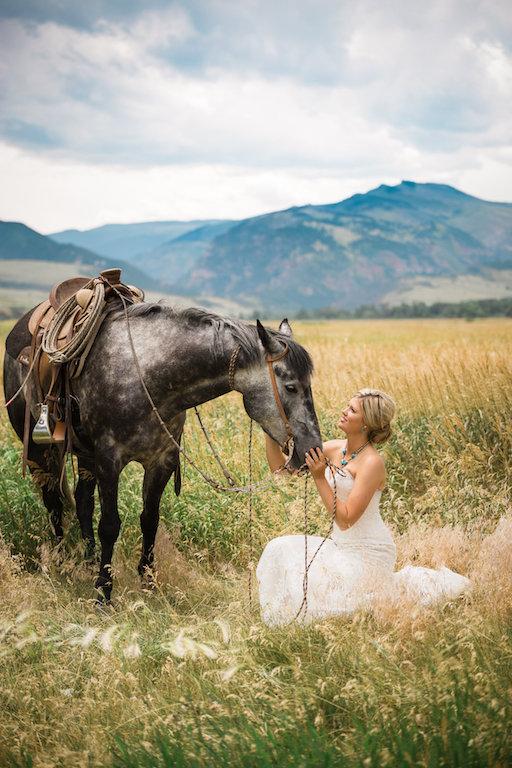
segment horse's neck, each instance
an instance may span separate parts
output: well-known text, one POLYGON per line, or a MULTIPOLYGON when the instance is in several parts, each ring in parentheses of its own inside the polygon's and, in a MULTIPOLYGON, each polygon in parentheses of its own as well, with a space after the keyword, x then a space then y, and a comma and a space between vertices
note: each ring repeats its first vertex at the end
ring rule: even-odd
MULTIPOLYGON (((216 338, 217 329, 207 323, 194 326, 185 324, 164 313, 152 316, 133 318, 129 323, 138 361, 143 378, 159 408, 169 418, 179 412, 221 396, 231 390, 229 375, 229 364, 237 343, 228 330, 220 330, 225 335, 220 339, 216 338)), ((130 386, 138 381, 137 367, 133 363, 124 317, 118 317, 110 324, 106 324, 107 331, 96 351, 97 365, 100 370, 109 365, 105 361, 112 359, 112 366, 116 365, 120 348, 125 349, 122 359, 123 374, 128 369, 130 386)))
POLYGON ((189 408, 223 395, 231 390, 229 367, 232 355, 236 347, 236 342, 227 333, 223 345, 216 343, 214 336, 214 329, 210 326, 198 329, 194 329, 185 334, 180 344, 180 359, 178 363, 178 375, 175 387, 180 393, 184 408, 189 408))

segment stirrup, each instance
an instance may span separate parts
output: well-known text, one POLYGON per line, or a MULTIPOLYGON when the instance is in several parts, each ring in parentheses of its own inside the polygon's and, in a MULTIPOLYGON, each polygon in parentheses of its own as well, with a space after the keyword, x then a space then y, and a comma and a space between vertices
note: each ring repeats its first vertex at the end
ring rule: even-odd
POLYGON ((65 438, 65 423, 57 420, 53 433, 50 428, 49 417, 49 409, 47 404, 41 404, 40 414, 32 433, 32 440, 37 444, 45 444, 59 442, 63 442, 65 438))

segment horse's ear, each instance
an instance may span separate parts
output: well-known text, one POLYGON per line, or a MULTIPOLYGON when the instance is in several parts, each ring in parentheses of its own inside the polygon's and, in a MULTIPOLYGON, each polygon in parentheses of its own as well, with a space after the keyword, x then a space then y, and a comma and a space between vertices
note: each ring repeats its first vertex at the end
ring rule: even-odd
POLYGON ((270 337, 268 333, 264 327, 261 323, 259 319, 256 319, 256 325, 259 338, 264 348, 267 349, 270 343, 270 337))
POLYGON ((293 333, 290 325, 287 318, 284 318, 281 322, 279 328, 279 332, 287 336, 292 337, 293 333))
POLYGON ((280 352, 283 347, 277 340, 272 337, 260 322, 257 318, 256 324, 258 335, 261 343, 265 351, 270 355, 274 355, 280 352))

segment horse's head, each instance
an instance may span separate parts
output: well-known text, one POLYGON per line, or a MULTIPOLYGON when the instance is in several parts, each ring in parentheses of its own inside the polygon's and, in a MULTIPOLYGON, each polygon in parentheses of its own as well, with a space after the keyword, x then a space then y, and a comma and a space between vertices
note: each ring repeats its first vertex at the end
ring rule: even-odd
POLYGON ((278 332, 266 330, 257 320, 257 329, 261 355, 258 363, 249 366, 237 376, 238 388, 242 391, 245 408, 249 416, 260 424, 264 431, 283 447, 288 443, 290 436, 293 436, 294 449, 290 465, 297 470, 304 462, 305 453, 311 449, 322 445, 318 422, 314 406, 311 388, 312 361, 307 351, 292 338, 292 332, 287 320, 283 320, 278 332), (275 388, 272 381, 274 377, 275 388))

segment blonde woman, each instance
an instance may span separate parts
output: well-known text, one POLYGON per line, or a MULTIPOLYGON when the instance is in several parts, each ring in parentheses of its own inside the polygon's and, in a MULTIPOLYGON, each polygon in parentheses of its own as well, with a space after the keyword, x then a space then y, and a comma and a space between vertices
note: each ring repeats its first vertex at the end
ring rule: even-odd
MULTIPOLYGON (((326 442, 321 449, 312 449, 305 457, 305 462, 315 482, 317 490, 328 514, 333 516, 332 529, 328 537, 296 535, 278 537, 267 544, 258 564, 257 570, 262 618, 270 625, 285 624, 294 620, 305 622, 332 615, 349 614, 363 605, 369 605, 372 596, 382 585, 411 586, 425 603, 442 595, 454 596, 469 586, 468 580, 445 568, 436 571, 426 568, 406 568, 394 575, 396 550, 391 533, 380 515, 380 498, 386 483, 386 471, 384 461, 376 446, 383 444, 391 436, 391 423, 395 413, 395 403, 389 395, 377 389, 360 389, 342 410, 338 426, 347 437, 326 442)), ((278 471, 285 461, 279 445, 266 435, 266 452, 271 471, 278 471)))

